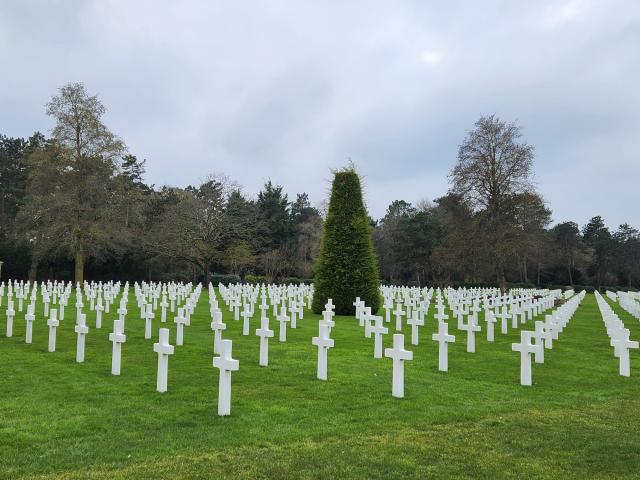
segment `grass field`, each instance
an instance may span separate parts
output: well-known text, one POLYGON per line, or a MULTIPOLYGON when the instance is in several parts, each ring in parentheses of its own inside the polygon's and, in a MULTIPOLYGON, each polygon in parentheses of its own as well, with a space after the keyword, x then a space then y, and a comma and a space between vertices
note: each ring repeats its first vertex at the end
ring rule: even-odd
MULTIPOLYGON (((47 353, 47 329, 39 302, 32 345, 24 344, 24 312, 16 317, 13 339, 4 337, 6 298, 0 311, 0 479, 39 478, 134 478, 138 479, 211 478, 640 478, 640 352, 631 351, 632 377, 621 378, 593 294, 588 295, 552 350, 547 350, 544 365, 533 364, 533 388, 519 386, 519 356, 509 345, 520 338, 517 331, 503 337, 496 328, 496 343, 487 344, 484 329, 477 338, 476 354, 465 353, 465 335, 449 324, 457 342, 450 346, 449 373, 437 372, 437 344, 429 338, 436 328, 431 309, 429 322, 421 331, 421 345, 405 347, 414 351, 414 360, 406 364, 405 400, 391 398, 391 360, 373 360, 373 339, 366 339, 354 318, 338 317, 332 333, 336 345, 329 353, 329 382, 315 380, 316 352, 310 341, 317 331, 317 317, 308 312, 283 345, 277 341, 277 322, 270 322, 276 336, 270 342, 270 366, 258 367, 257 320, 252 321, 252 336, 241 336, 242 321, 235 322, 225 309, 223 316, 240 369, 232 378, 232 416, 217 417, 217 369, 212 368, 212 336, 206 291, 185 333, 185 342, 169 360, 169 392, 160 395, 155 389, 157 359, 150 341, 143 338, 144 322, 140 320, 131 294, 120 378, 110 375, 111 347, 108 337, 115 314, 106 315, 102 330, 95 330, 94 314, 89 314, 85 364, 75 364, 75 309, 69 306, 58 330, 57 353, 47 353)), ((640 323, 615 306, 635 340, 640 338, 640 323)), ((171 343, 175 343, 175 325, 171 323, 171 343)), ((161 324, 155 319, 154 338, 161 324)))

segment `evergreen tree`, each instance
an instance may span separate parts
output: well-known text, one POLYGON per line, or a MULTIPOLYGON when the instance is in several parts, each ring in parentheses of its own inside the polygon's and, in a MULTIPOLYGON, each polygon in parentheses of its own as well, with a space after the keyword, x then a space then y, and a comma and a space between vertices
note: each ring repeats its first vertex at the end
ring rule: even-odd
POLYGON ((360 297, 375 314, 380 305, 379 283, 377 262, 373 247, 369 219, 363 200, 359 177, 353 169, 346 169, 335 173, 320 255, 316 266, 315 291, 313 302, 313 311, 317 313, 321 312, 327 299, 331 298, 336 307, 336 314, 341 315, 353 315, 355 311, 353 304, 356 297, 360 297))

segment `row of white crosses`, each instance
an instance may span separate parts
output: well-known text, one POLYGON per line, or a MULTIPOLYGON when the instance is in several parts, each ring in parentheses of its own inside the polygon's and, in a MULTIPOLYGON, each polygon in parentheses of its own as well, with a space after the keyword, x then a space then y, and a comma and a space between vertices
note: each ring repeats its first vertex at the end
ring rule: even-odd
POLYGON ((547 315, 544 322, 536 322, 536 327, 535 331, 531 331, 521 330, 521 336, 520 343, 512 343, 512 350, 520 353, 521 366, 520 369, 520 384, 524 386, 532 386, 532 354, 536 363, 544 363, 544 353, 545 349, 551 349, 554 340, 558 340, 559 335, 572 317, 586 293, 583 291, 579 294, 574 296, 551 314, 547 315))
POLYGON ((619 359, 619 374, 626 377, 630 377, 630 357, 629 350, 639 348, 639 342, 630 340, 630 332, 611 307, 598 291, 594 291, 603 321, 605 325, 606 331, 610 339, 610 344, 614 349, 614 356, 619 359))
MULTIPOLYGON (((635 317, 636 319, 640 320, 640 304, 637 302, 638 296, 637 292, 624 292, 620 291, 617 295, 617 298, 621 307, 628 313, 635 317)), ((612 300, 616 301, 615 299, 612 300)))
MULTIPOLYGON (((64 307, 67 303, 71 289, 71 283, 49 283, 41 285, 43 299, 49 331, 48 342, 48 352, 56 352, 57 329, 64 317, 64 307), (51 303, 56 304, 56 299, 58 303, 58 308, 49 307, 51 303)), ((109 335, 109 340, 113 343, 112 356, 112 375, 120 375, 122 344, 126 342, 125 327, 126 305, 128 301, 128 282, 125 286, 118 311, 119 319, 114 321, 114 330, 109 335)), ((84 293, 89 300, 89 308, 97 310, 96 327, 101 329, 101 297, 103 290, 108 305, 114 300, 119 290, 119 284, 89 284, 85 282, 84 293)), ((89 331, 84 312, 83 292, 77 284, 76 289, 76 322, 75 331, 77 335, 76 354, 76 361, 80 363, 84 362, 85 352, 85 338, 89 331)), ((12 293, 14 289, 18 292, 16 298, 24 298, 24 293, 29 291, 29 281, 25 284, 10 281, 8 296, 7 333, 8 338, 13 335, 13 321, 15 314, 13 307, 12 293)), ((183 323, 188 323, 188 318, 193 309, 199 293, 199 289, 192 293, 190 285, 185 286, 179 285, 178 299, 184 298, 189 294, 186 305, 187 316, 178 315, 176 320, 179 332, 183 323)), ((25 316, 26 326, 26 332, 25 339, 26 343, 32 343, 36 293, 38 284, 34 284, 30 303, 25 316)), ((146 321, 145 330, 145 338, 151 338, 150 321, 153 317, 151 304, 145 304, 146 308, 142 309, 143 317, 146 321)), ((0 293, 4 293, 4 283, 2 289, 0 293)), ((179 344, 183 344, 181 338, 179 344)))
MULTIPOLYGON (((504 311, 508 302, 516 306, 509 315, 515 319, 514 328, 521 322, 525 323, 527 319, 551 307, 559 294, 546 292, 521 292, 522 298, 513 299, 509 296, 502 298, 494 298, 484 295, 485 310, 488 327, 487 337, 489 341, 493 341, 493 324, 496 318, 488 307, 503 307, 503 323, 506 316, 504 311), (533 300, 534 293, 546 293, 541 299, 533 300), (518 313, 522 316, 521 321, 517 317, 518 313)), ((464 301, 464 293, 448 289, 445 293, 449 298, 454 315, 458 321, 458 329, 467 332, 467 352, 475 353, 475 333, 481 330, 477 322, 477 313, 481 310, 477 295, 472 295, 467 306, 464 301), (464 315, 468 315, 466 324, 464 320, 464 315)), ((393 340, 395 347, 385 350, 385 356, 393 359, 392 395, 401 398, 404 394, 404 379, 403 368, 404 362, 413 358, 412 353, 404 349, 404 335, 395 333, 393 340)), ((440 371, 448 371, 448 344, 456 341, 455 337, 448 332, 448 324, 444 321, 449 317, 445 313, 445 306, 442 299, 442 292, 438 289, 436 293, 436 313, 435 317, 438 322, 438 332, 432 335, 432 339, 439 343, 439 356, 438 367, 440 371)), ((374 335, 374 358, 381 358, 382 337, 389 330, 382 326, 382 317, 371 316, 369 309, 357 298, 354 304, 360 325, 365 327, 365 336, 374 335), (371 327, 371 319, 375 323, 371 327)), ((547 317, 547 322, 536 322, 536 330, 532 333, 535 338, 548 343, 548 348, 551 348, 552 331, 560 331, 573 313, 572 303, 563 307, 553 315, 547 317)), ((418 345, 418 327, 424 325, 418 310, 414 310, 413 314, 407 322, 411 327, 411 345, 418 345)), ((396 329, 401 329, 400 317, 403 313, 398 302, 396 306, 396 329)), ((544 362, 543 352, 535 356, 538 362, 544 362)), ((391 306, 391 296, 387 295, 387 309, 391 306)), ((498 291, 491 291, 491 295, 498 295, 498 291)), ((432 292, 428 292, 429 299, 432 292)))
MULTIPOLYGON (((309 303, 314 288, 302 285, 285 287, 237 285, 227 286, 219 285, 220 295, 234 313, 234 319, 239 321, 241 305, 243 309, 243 334, 248 334, 248 320, 253 314, 255 305, 260 296, 260 327, 255 332, 260 338, 260 366, 268 366, 268 339, 275 335, 269 328, 268 301, 280 325, 279 341, 286 341, 287 322, 293 329, 296 316, 301 315, 305 299, 309 303)), ((458 321, 459 329, 467 331, 467 351, 475 352, 475 333, 480 330, 477 319, 481 301, 486 308, 496 308, 509 303, 512 307, 512 317, 522 312, 522 324, 534 310, 538 312, 553 301, 554 295, 548 295, 541 300, 532 301, 532 296, 523 291, 516 297, 496 298, 496 292, 479 290, 466 292, 449 289, 442 291, 438 289, 436 293, 438 332, 431 337, 439 344, 439 370, 448 370, 448 344, 456 340, 448 332, 443 297, 447 298, 458 321), (467 322, 464 322, 464 315, 468 315, 467 322)), ((212 328, 214 332, 214 352, 220 355, 214 358, 213 366, 220 369, 219 415, 230 414, 231 373, 239 368, 239 362, 231 357, 231 341, 222 339, 222 333, 226 327, 222 320, 214 289, 209 285, 212 328)), ((404 304, 401 316, 406 312, 412 332, 412 344, 418 345, 418 328, 422 326, 434 291, 430 289, 402 289, 386 291, 386 305, 397 301, 396 310, 404 304)), ((318 349, 317 378, 326 381, 328 350, 335 345, 330 336, 333 325, 334 306, 329 298, 319 325, 319 334, 311 340, 318 349)), ((404 335, 394 334, 392 348, 385 349, 384 356, 393 360, 392 396, 404 397, 404 362, 413 359, 413 353, 404 349, 404 335)), ((370 309, 358 297, 354 303, 357 317, 367 337, 374 336, 374 358, 382 358, 382 336, 388 332, 381 316, 373 316, 370 309)), ((109 336, 113 344, 112 373, 117 376, 120 372, 121 346, 126 340, 124 328, 129 287, 126 283, 118 312, 120 318, 114 322, 114 331, 109 336)), ((169 344, 169 329, 160 329, 159 341, 152 348, 158 354, 157 391, 162 392, 167 390, 168 357, 174 353, 174 347, 169 344)), ((139 285, 134 287, 142 317, 145 321, 145 338, 150 338, 150 323, 153 318, 153 299, 165 295, 158 285, 139 285)), ((189 318, 197 302, 200 285, 193 294, 173 290, 176 301, 186 300, 185 307, 178 308, 176 345, 182 345, 183 327, 189 324, 189 318)), ((561 315, 548 317, 549 325, 536 328, 534 339, 546 339, 555 332, 561 331, 571 315, 569 302, 559 309, 566 312, 561 315)), ((84 337, 87 333, 86 318, 82 311, 82 295, 78 286, 76 292, 78 315, 76 330, 78 337, 77 360, 84 359, 84 337)), ((50 322, 54 349, 56 320, 54 308, 50 322)), ((527 350, 531 342, 523 342, 527 350)))

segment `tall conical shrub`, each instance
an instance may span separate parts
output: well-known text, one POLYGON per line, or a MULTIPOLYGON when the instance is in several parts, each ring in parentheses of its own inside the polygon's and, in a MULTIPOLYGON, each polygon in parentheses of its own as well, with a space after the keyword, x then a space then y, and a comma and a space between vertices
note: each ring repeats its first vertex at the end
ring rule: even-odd
POLYGON ((315 313, 321 313, 328 298, 332 299, 337 315, 353 315, 355 311, 354 302, 356 297, 360 297, 376 313, 380 305, 379 282, 377 262, 371 238, 371 228, 363 200, 360 180, 356 172, 350 168, 335 173, 320 255, 316 264, 315 289, 312 307, 315 313))

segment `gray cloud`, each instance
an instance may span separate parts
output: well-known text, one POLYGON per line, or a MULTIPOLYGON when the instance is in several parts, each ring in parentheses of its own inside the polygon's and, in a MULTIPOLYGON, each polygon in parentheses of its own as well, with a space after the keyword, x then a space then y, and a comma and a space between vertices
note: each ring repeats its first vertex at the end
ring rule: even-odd
POLYGON ((125 140, 133 154, 148 159, 148 180, 156 184, 193 184, 212 172, 224 172, 245 186, 246 192, 257 192, 267 177, 283 184, 290 195, 306 190, 317 203, 326 197, 331 168, 342 166, 351 158, 365 178, 367 202, 374 217, 381 216, 389 202, 400 197, 409 201, 438 197, 447 191, 447 174, 455 162, 457 146, 480 115, 494 113, 523 125, 526 139, 536 147, 537 186, 553 208, 555 221, 572 219, 582 223, 598 213, 613 227, 626 220, 640 227, 638 138, 640 102, 640 5, 637 1, 441 2, 326 1, 187 2, 135 1, 4 1, 0 7, 0 132, 27 137, 35 128, 46 132, 52 127, 43 106, 64 82, 82 81, 106 103, 108 126, 125 140))

